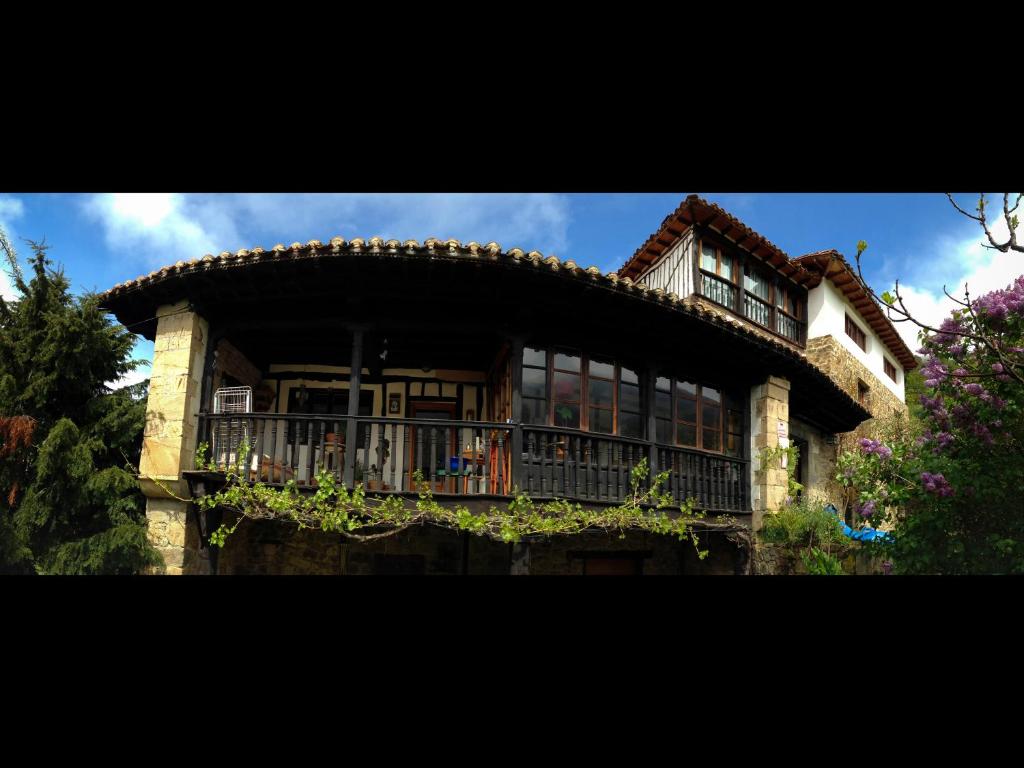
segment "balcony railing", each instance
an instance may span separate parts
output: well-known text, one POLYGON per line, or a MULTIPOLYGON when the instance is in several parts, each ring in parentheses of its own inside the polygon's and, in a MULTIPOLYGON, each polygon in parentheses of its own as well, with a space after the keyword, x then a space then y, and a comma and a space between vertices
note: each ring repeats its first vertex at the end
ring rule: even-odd
MULTIPOLYGON (((802 346, 806 344, 806 322, 796 318, 749 290, 743 289, 742 315, 771 332, 788 339, 802 346)), ((739 287, 715 274, 700 270, 700 294, 736 313, 736 297, 739 287)))
POLYGON ((282 485, 292 481, 301 488, 315 489, 319 472, 330 471, 338 483, 344 483, 347 471, 370 492, 417 492, 412 474, 418 469, 435 494, 511 496, 515 487, 534 497, 615 503, 625 500, 630 492, 632 470, 654 450, 657 472, 669 470, 667 489, 678 504, 695 497, 701 509, 742 512, 748 510, 748 461, 682 448, 651 444, 642 440, 554 427, 469 421, 356 417, 356 446, 351 452, 346 444, 347 416, 246 413, 242 414, 203 414, 200 418, 200 441, 209 444, 208 458, 219 472, 232 467, 251 482, 282 485), (512 448, 520 440, 522 448, 517 461, 512 448))
POLYGON ((731 283, 721 278, 701 270, 700 275, 701 294, 706 297, 720 304, 730 308, 735 308, 736 292, 736 287, 731 283))

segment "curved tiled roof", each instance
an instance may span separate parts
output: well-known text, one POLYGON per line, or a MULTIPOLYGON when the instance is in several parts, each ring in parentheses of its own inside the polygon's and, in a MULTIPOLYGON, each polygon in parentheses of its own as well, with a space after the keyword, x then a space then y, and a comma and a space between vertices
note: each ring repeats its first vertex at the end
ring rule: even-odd
POLYGON ((661 225, 619 270, 620 276, 639 277, 679 240, 694 223, 711 227, 757 257, 765 261, 799 284, 804 284, 814 279, 812 275, 777 246, 718 205, 696 195, 689 195, 677 208, 664 219, 661 225))
POLYGON ((563 261, 554 255, 545 255, 537 251, 524 252, 520 247, 503 250, 497 242, 462 244, 459 240, 429 238, 420 245, 416 240, 385 240, 380 237, 346 239, 337 235, 327 243, 317 240, 285 246, 281 243, 268 250, 258 246, 179 262, 117 285, 99 296, 101 306, 116 313, 118 304, 164 282, 193 275, 210 274, 268 262, 286 262, 322 258, 342 258, 365 255, 490 262, 516 268, 547 271, 553 275, 583 281, 623 294, 631 295, 663 306, 666 310, 680 312, 770 348, 815 376, 821 385, 833 390, 856 409, 863 411, 863 419, 871 418, 869 414, 823 371, 808 360, 803 352, 773 336, 755 329, 743 321, 696 298, 685 298, 658 288, 653 289, 615 271, 604 273, 596 266, 582 267, 570 259, 563 261))

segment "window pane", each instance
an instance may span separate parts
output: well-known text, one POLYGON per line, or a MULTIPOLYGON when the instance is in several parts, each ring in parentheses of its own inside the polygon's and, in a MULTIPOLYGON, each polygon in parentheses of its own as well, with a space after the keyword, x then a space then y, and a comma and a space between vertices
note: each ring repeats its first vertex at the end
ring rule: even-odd
POLYGON ((580 371, 580 356, 563 353, 555 353, 554 360, 554 366, 555 368, 578 372, 580 371))
POLYGON ((663 377, 657 377, 655 387, 657 391, 667 392, 671 393, 671 379, 663 377))
POLYGON ((589 431, 608 433, 613 433, 613 415, 611 410, 597 409, 591 407, 589 415, 589 431))
POLYGON ((621 410, 636 411, 640 411, 640 388, 635 385, 624 383, 620 385, 620 401, 619 406, 621 410))
POLYGON ((547 356, 546 351, 527 347, 524 347, 523 354, 523 361, 524 365, 531 365, 546 368, 547 364, 547 356))
POLYGON ((553 375, 553 398, 557 401, 567 401, 578 402, 580 399, 580 378, 579 374, 556 372, 553 375))
POLYGON ((555 426, 574 428, 578 429, 580 425, 580 409, 578 405, 569 405, 561 403, 556 403, 554 407, 554 422, 555 426))
POLYGON ((523 398, 523 419, 524 423, 542 425, 547 424, 547 400, 541 399, 523 398))
POLYGON ((703 421, 702 426, 707 427, 711 427, 717 429, 721 429, 721 410, 719 406, 715 405, 710 405, 705 403, 703 407, 703 421))
POLYGON ((696 385, 689 382, 679 381, 681 382, 677 382, 677 393, 691 396, 692 397, 696 395, 696 385))
POLYGON ((731 281, 733 280, 733 259, 731 255, 723 253, 721 263, 721 276, 731 281))
POLYGON ((702 244, 701 263, 701 268, 713 273, 716 273, 716 256, 715 249, 713 246, 706 244, 702 244))
POLYGON ((614 390, 612 382, 598 379, 590 379, 588 384, 589 398, 590 405, 612 407, 614 390))
POLYGON ((664 392, 655 392, 655 405, 656 417, 662 419, 672 419, 671 406, 671 394, 664 392))
POLYGON ((522 393, 524 397, 546 397, 546 371, 534 368, 523 368, 523 389, 522 393))
POLYGON ((729 434, 727 437, 726 454, 730 456, 737 457, 743 455, 740 449, 741 441, 741 436, 733 434, 729 434))
POLYGON ((720 441, 720 432, 714 430, 704 429, 703 432, 703 442, 702 447, 704 450, 715 451, 721 450, 720 441))
POLYGON ((685 446, 696 447, 696 427, 689 425, 677 423, 677 444, 685 446))
POLYGON ((719 391, 710 387, 705 386, 702 390, 702 396, 704 400, 711 401, 717 403, 721 401, 721 396, 719 391))
POLYGON ((621 412, 619 416, 619 434, 623 436, 638 438, 643 437, 643 426, 641 414, 635 413, 621 412))
POLYGON ((788 310, 790 314, 799 319, 800 317, 800 304, 797 298, 793 296, 790 296, 788 310))
POLYGON ((688 422, 695 423, 697 419, 697 414, 696 401, 684 398, 679 398, 677 402, 677 419, 688 422))
POLYGON ((589 369, 590 375, 608 379, 614 379, 614 364, 591 360, 589 364, 589 369))
POLYGON ((656 423, 656 441, 660 443, 671 444, 672 440, 672 425, 670 420, 658 419, 656 423))
POLYGON ((623 367, 620 369, 621 375, 621 381, 634 384, 639 384, 639 379, 637 373, 627 368, 623 367))
POLYGON ((769 284, 766 278, 759 274, 748 264, 745 268, 745 288, 752 293, 761 298, 767 300, 769 297, 769 284))

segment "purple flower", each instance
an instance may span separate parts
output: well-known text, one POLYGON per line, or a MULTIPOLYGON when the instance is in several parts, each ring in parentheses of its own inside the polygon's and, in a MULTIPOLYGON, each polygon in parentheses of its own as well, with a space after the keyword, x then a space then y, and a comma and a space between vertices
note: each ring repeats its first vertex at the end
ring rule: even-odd
POLYGON ((947 481, 941 473, 933 474, 927 472, 923 472, 920 477, 924 488, 927 492, 936 494, 941 497, 947 497, 953 495, 954 491, 947 481))
POLYGON ((1000 374, 1004 372, 1004 369, 1002 364, 998 362, 993 363, 991 367, 994 372, 1000 374))
POLYGON ((973 395, 981 395, 984 391, 983 387, 977 383, 969 383, 964 387, 965 391, 973 395))

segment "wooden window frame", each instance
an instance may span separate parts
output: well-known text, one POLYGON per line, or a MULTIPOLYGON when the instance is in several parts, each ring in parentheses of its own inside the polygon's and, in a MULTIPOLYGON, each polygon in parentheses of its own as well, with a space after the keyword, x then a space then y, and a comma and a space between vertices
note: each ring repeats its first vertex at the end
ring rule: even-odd
MULTIPOLYGON (((639 384, 629 386, 637 386, 639 391, 642 433, 646 433, 646 413, 644 399, 643 372, 632 365, 625 365, 608 355, 588 355, 579 350, 561 346, 551 347, 534 346, 527 344, 529 348, 546 353, 546 387, 547 416, 545 425, 535 425, 567 429, 576 429, 596 435, 606 435, 610 437, 621 437, 621 399, 622 371, 624 367, 636 373, 639 384), (611 381, 613 394, 612 414, 613 420, 613 432, 600 432, 591 430, 589 386, 591 377, 589 364, 593 361, 612 365, 614 369, 614 380, 601 376, 595 376, 596 380, 611 381), (578 405, 580 409, 580 427, 560 427, 555 424, 555 408, 554 375, 557 371, 580 376, 580 402, 561 400, 556 402, 571 405, 578 405), (580 358, 580 368, 578 372, 555 367, 555 357, 558 353, 574 355, 580 358)), ((646 440, 645 435, 638 436, 623 436, 629 439, 646 440)), ((538 369, 538 366, 529 366, 524 361, 523 366, 538 369)), ((522 396, 526 399, 537 400, 541 398, 522 396)), ((604 406, 592 406, 604 410, 609 410, 604 406)))
MULTIPOLYGON (((657 444, 726 455, 726 436, 730 434, 727 429, 726 411, 733 410, 743 415, 740 409, 728 409, 726 402, 726 393, 721 387, 708 385, 708 388, 716 390, 719 394, 718 403, 708 400, 707 402, 719 408, 719 415, 717 431, 719 436, 719 446, 717 450, 704 447, 703 431, 705 428, 703 414, 705 399, 703 393, 705 385, 691 380, 674 377, 664 376, 658 378, 668 379, 671 411, 669 420, 670 425, 671 443, 658 443, 656 434, 650 439, 657 444), (678 403, 680 399, 694 400, 696 409, 695 422, 690 422, 678 417, 678 403), (694 427, 696 434, 695 446, 681 444, 678 439, 678 428, 680 424, 694 427), (692 398, 688 395, 680 395, 678 387, 682 382, 695 385, 695 392, 692 398)), ((659 391, 664 394, 666 390, 658 390, 655 381, 655 401, 659 391)), ((655 416, 655 422, 667 420, 655 416)), ((740 457, 745 454, 741 450, 740 457)), ((651 408, 657 407, 652 403, 651 408)))
POLYGON ((857 397, 858 403, 863 406, 867 407, 869 401, 871 388, 862 380, 858 379, 858 392, 857 397))
POLYGON ((795 339, 781 332, 778 327, 779 323, 778 319, 775 320, 776 326, 773 330, 779 336, 799 344, 804 344, 803 333, 806 311, 806 298, 800 295, 794 295, 794 293, 799 294, 798 290, 793 287, 778 281, 774 287, 773 306, 776 312, 793 321, 797 330, 797 338, 795 339), (789 311, 790 300, 795 301, 796 315, 789 311), (781 294, 781 305, 778 303, 781 294))
POLYGON ((576 429, 584 430, 587 417, 586 395, 587 381, 585 374, 589 365, 589 359, 579 351, 566 348, 555 347, 547 349, 548 365, 548 374, 547 387, 549 394, 549 403, 548 424, 557 428, 576 429), (557 404, 570 405, 576 405, 579 411, 579 425, 575 427, 560 427, 554 423, 554 416, 556 404, 555 377, 555 373, 565 373, 578 376, 579 382, 579 397, 578 401, 558 400, 557 404), (555 366, 555 358, 558 353, 577 356, 580 362, 579 369, 575 371, 555 366))
POLYGON ((701 270, 709 273, 736 286, 737 284, 735 277, 738 271, 737 267, 740 260, 735 252, 720 245, 712 240, 706 240, 701 238, 699 242, 698 259, 698 266, 701 270), (703 249, 705 244, 715 249, 716 253, 716 270, 712 273, 702 267, 703 249), (732 261, 732 270, 733 278, 726 278, 721 272, 721 267, 724 254, 732 261))
POLYGON ((775 275, 769 275, 755 260, 743 259, 743 273, 742 294, 744 298, 749 295, 755 301, 767 305, 768 311, 768 324, 763 324, 747 313, 744 303, 742 316, 751 321, 756 325, 776 334, 776 329, 772 324, 776 323, 775 301, 776 283, 775 275), (746 287, 746 274, 747 268, 767 283, 769 296, 762 298, 746 287))
POLYGON ((629 366, 625 367, 637 376, 637 383, 624 382, 622 378, 622 364, 617 362, 615 366, 615 380, 614 384, 615 400, 615 435, 632 439, 646 439, 646 420, 644 374, 635 368, 629 366), (638 411, 627 410, 626 413, 639 415, 641 427, 640 436, 628 435, 622 435, 620 415, 623 411, 621 403, 621 393, 623 385, 637 388, 639 407, 638 411))
POLYGON ((845 329, 846 335, 852 339, 862 351, 867 352, 867 334, 853 319, 847 311, 845 314, 845 329), (851 328, 855 330, 856 334, 851 332, 851 328))
POLYGON ((897 368, 887 357, 883 355, 883 368, 886 375, 890 377, 893 382, 898 382, 897 375, 897 368))
POLYGON ((786 283, 784 275, 770 265, 736 246, 722 245, 714 238, 698 235, 694 274, 696 282, 695 293, 726 308, 738 316, 749 320, 757 326, 778 337, 802 347, 806 347, 806 336, 807 294, 800 287, 786 283), (702 274, 725 282, 735 293, 733 302, 725 305, 704 292, 701 278, 702 274), (745 270, 749 267, 754 274, 768 282, 769 298, 763 298, 746 288, 745 270), (748 295, 755 301, 768 304, 768 325, 763 324, 746 313, 745 301, 748 295), (705 245, 715 249, 715 271, 706 270, 702 265, 703 249, 705 245), (796 339, 779 330, 779 312, 796 324, 796 339), (731 258, 733 267, 733 279, 726 278, 721 273, 722 261, 731 258), (796 301, 797 315, 789 311, 788 303, 791 298, 796 301), (778 298, 781 293, 783 305, 778 306, 778 298))
POLYGON ((551 380, 551 368, 553 357, 552 351, 546 348, 534 347, 527 345, 531 349, 544 353, 545 357, 545 363, 543 367, 525 363, 525 357, 521 365, 522 369, 543 370, 545 374, 544 393, 544 398, 527 395, 521 392, 521 398, 524 402, 525 400, 536 401, 543 400, 545 403, 545 409, 546 415, 545 424, 536 426, 547 426, 552 424, 552 417, 551 380))

